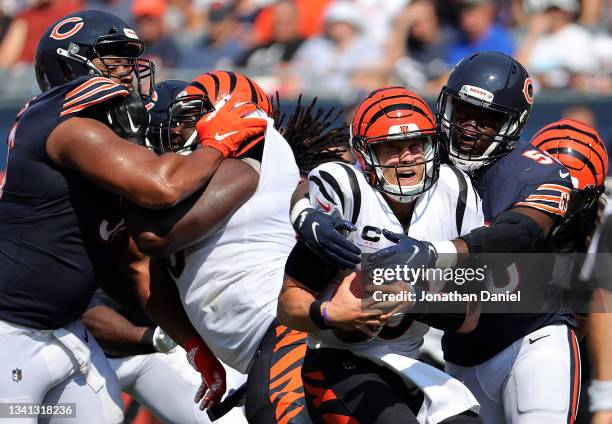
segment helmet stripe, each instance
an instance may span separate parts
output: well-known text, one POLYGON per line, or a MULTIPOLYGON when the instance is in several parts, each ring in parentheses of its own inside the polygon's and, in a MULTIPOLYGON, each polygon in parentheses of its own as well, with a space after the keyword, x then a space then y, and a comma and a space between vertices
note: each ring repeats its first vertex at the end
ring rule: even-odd
POLYGON ((592 162, 588 160, 588 158, 582 153, 572 149, 562 147, 564 148, 553 148, 546 151, 550 154, 564 154, 574 158, 584 163, 584 164, 591 172, 595 180, 596 179, 597 173, 594 167, 592 162))
POLYGON ((417 107, 412 104, 401 103, 387 106, 380 110, 375 113, 364 130, 364 135, 368 131, 371 126, 380 118, 385 115, 391 112, 398 110, 409 110, 417 112, 424 116, 433 126, 434 124, 422 109, 417 107))

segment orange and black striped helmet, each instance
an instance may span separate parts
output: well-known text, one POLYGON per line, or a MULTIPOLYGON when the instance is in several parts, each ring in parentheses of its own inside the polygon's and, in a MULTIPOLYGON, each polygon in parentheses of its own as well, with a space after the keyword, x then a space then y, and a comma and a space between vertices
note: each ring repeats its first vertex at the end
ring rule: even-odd
MULTIPOLYGON (((195 122, 205 114, 213 111, 223 103, 230 100, 255 104, 265 113, 271 117, 273 113, 273 108, 270 99, 257 83, 243 74, 229 71, 213 71, 196 76, 189 84, 177 97, 169 109, 170 124, 175 126, 185 122, 191 123, 195 129, 195 122)), ((178 151, 193 150, 197 145, 194 128, 191 137, 180 146, 178 151)), ((243 153, 264 138, 260 137, 248 145, 248 148, 243 149, 243 153)))
POLYGON ((568 213, 591 206, 603 190, 608 168, 608 158, 605 146, 596 129, 580 121, 569 119, 562 119, 545 126, 536 133, 532 139, 531 143, 555 158, 565 166, 570 173, 574 189, 572 193, 568 213))
POLYGON ((257 106, 269 116, 272 116, 273 110, 270 99, 263 90, 256 82, 244 75, 239 73, 228 71, 214 71, 202 74, 192 80, 186 90, 189 95, 206 95, 215 106, 216 104, 226 96, 231 96, 232 99, 256 104, 257 106))
POLYGON ((369 179, 369 183, 401 202, 409 202, 430 188, 438 178, 439 166, 438 131, 435 118, 426 102, 419 96, 400 86, 393 86, 374 90, 359 104, 352 120, 350 143, 352 151, 369 179), (378 143, 404 141, 423 141, 423 161, 410 166, 425 166, 422 179, 417 185, 401 186, 399 182, 398 166, 385 166, 380 164, 374 149, 378 143), (390 167, 395 168, 396 181, 389 181, 383 177, 383 170, 390 167))

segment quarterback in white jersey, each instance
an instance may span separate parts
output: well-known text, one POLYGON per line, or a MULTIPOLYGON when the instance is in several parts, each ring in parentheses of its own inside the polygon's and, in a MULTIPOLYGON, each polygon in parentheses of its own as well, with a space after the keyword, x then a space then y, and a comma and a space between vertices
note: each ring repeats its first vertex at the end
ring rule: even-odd
MULTIPOLYGON (((435 423, 442 422, 477 422, 478 403, 463 385, 440 371, 416 360, 428 326, 405 315, 388 319, 369 311, 361 311, 361 303, 349 290, 353 275, 339 283, 335 268, 330 272, 314 268, 330 268, 299 242, 288 259, 284 286, 279 301, 279 318, 289 326, 309 332, 308 349, 302 370, 308 408, 312 417, 332 413, 349 417, 361 422, 392 423, 400 413, 407 422, 435 423), (367 411, 349 402, 358 390, 378 405, 369 401, 367 411), (323 400, 322 391, 331 390, 343 404, 331 405, 323 400), (413 398, 404 394, 406 387, 415 388, 419 395, 413 398), (369 336, 360 339, 347 330, 359 330, 369 336), (383 327, 375 332, 367 328, 378 323, 383 327), (375 374, 378 385, 370 381, 375 374)), ((425 101, 399 86, 373 91, 358 107, 352 125, 352 149, 359 162, 353 165, 335 162, 320 165, 309 174, 309 197, 312 207, 353 224, 355 229, 346 236, 366 254, 394 245, 383 234, 384 230, 395 233, 416 234, 433 243, 461 235, 483 225, 483 216, 479 198, 466 175, 455 168, 439 164, 435 121, 425 101)), ((314 229, 320 222, 311 223, 314 229)))

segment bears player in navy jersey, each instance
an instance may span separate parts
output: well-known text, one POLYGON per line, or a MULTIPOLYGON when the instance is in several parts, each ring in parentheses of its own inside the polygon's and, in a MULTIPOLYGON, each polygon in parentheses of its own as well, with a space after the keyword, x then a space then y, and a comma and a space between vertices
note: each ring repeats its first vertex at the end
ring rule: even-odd
MULTIPOLYGON (((543 152, 519 138, 530 112, 533 101, 533 83, 523 66, 509 56, 493 52, 481 52, 465 58, 454 68, 438 100, 439 125, 445 137, 447 154, 452 164, 469 173, 482 201, 487 227, 478 228, 459 238, 436 246, 403 236, 395 249, 397 253, 418 247, 431 253, 430 263, 441 267, 452 266, 470 253, 503 253, 554 252, 550 231, 563 217, 567 208, 572 186, 567 169, 543 152)), ((574 330, 576 323, 571 313, 535 313, 531 314, 482 314, 475 330, 467 334, 445 333, 442 344, 448 372, 466 384, 481 403, 480 414, 487 423, 569 422, 575 417, 579 387, 579 355, 574 330)), ((538 264, 523 255, 520 259, 530 268, 530 275, 547 282, 552 272, 552 266, 538 264)), ((318 240, 312 246, 325 242, 337 251, 338 243, 328 241, 337 239, 338 232, 327 231, 324 237, 318 238, 307 228, 300 226, 301 237, 318 240)), ((348 266, 358 257, 345 249, 342 264, 348 266)), ((329 249, 318 249, 318 254, 326 254, 329 249)), ((309 212, 314 221, 318 218, 309 212)))
MULTIPOLYGON (((437 261, 438 252, 448 266, 448 254, 454 263, 465 254, 554 252, 550 229, 560 222, 566 212, 572 187, 567 169, 537 148, 519 138, 530 112, 533 101, 533 83, 522 65, 510 57, 499 53, 485 52, 466 57, 454 68, 438 100, 438 109, 441 129, 446 135, 448 155, 451 163, 470 174, 483 203, 485 220, 490 226, 477 229, 450 242, 442 249, 432 249, 432 264, 437 261)), ((442 342, 447 371, 470 388, 481 404, 480 413, 486 423, 566 423, 575 419, 580 380, 579 371, 580 367, 574 317, 568 312, 522 314, 482 314, 475 330, 467 334, 445 332, 442 342)), ((549 281, 553 265, 538 263, 535 255, 515 255, 519 267, 534 281, 549 281)), ((522 291, 529 290, 530 282, 522 282, 522 291)), ((416 246, 426 244, 412 239, 416 246)))
MULTIPOLYGON (((135 32, 115 16, 99 11, 82 11, 62 18, 44 33, 38 45, 35 59, 36 77, 43 94, 26 104, 19 113, 9 135, 9 156, 0 201, 0 342, 4 346, 0 355, 1 371, 0 397, 5 400, 35 403, 75 402, 89 414, 88 422, 119 422, 123 418, 117 385, 99 348, 78 320, 95 290, 97 275, 103 275, 112 265, 107 242, 120 232, 119 196, 145 207, 162 208, 171 206, 188 196, 209 180, 223 159, 262 134, 266 124, 265 120, 242 117, 253 110, 253 106, 229 104, 217 112, 218 120, 198 124, 198 136, 201 148, 188 157, 177 155, 157 156, 144 147, 126 141, 129 137, 141 143, 149 120, 139 94, 146 95, 147 77, 153 77, 153 65, 138 58, 144 47, 135 32)), ((198 337, 184 314, 159 314, 159 322, 166 320, 175 330, 171 336, 182 345, 198 337)), ((193 345, 192 356, 201 363, 204 347, 193 345)))

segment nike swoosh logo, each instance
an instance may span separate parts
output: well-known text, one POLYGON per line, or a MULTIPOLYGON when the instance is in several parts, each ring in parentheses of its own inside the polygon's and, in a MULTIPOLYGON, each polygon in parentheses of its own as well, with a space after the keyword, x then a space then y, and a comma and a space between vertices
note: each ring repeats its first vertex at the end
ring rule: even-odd
POLYGON ((318 197, 316 197, 316 200, 319 205, 327 212, 331 211, 331 205, 324 204, 324 203, 320 201, 318 197))
POLYGON ((100 223, 99 232, 100 238, 104 241, 109 241, 113 236, 117 234, 118 230, 121 230, 125 225, 123 217, 118 223, 111 227, 110 221, 104 220, 100 223))
POLYGON ((320 226, 318 222, 314 222, 313 224, 312 222, 312 229, 314 236, 315 239, 317 243, 318 245, 319 243, 316 231, 316 227, 320 226))
POLYGON ((215 140, 219 142, 220 142, 226 138, 239 132, 237 131, 233 131, 220 135, 217 132, 215 135, 215 140))
POLYGON ((414 250, 411 256, 410 256, 406 262, 406 263, 410 263, 414 257, 418 254, 420 250, 417 246, 413 246, 414 248, 414 250))
POLYGON ((559 174, 561 178, 564 178, 570 175, 570 173, 568 172, 559 171, 559 174))
POLYGON ((551 335, 546 335, 533 339, 529 338, 529 343, 532 344, 539 340, 543 338, 549 337, 551 335))
POLYGON ((132 120, 130 113, 128 111, 127 115, 131 131, 135 133, 140 129, 140 126, 135 126, 132 120))

